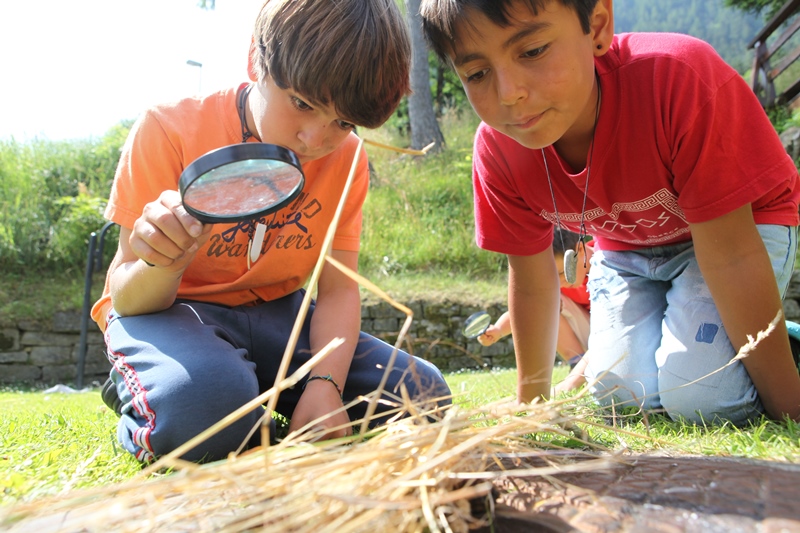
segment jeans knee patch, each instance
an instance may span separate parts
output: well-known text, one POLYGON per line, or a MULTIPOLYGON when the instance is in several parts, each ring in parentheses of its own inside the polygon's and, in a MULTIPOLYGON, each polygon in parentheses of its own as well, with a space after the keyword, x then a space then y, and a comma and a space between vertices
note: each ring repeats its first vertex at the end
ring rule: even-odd
POLYGON ((719 326, 715 324, 711 323, 701 323, 695 336, 695 341, 701 343, 712 344, 719 330, 719 326))

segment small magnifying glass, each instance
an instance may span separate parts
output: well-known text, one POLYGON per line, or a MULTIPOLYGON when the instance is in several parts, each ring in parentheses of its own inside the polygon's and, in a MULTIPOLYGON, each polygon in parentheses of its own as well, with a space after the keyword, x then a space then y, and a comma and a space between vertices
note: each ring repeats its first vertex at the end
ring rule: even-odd
POLYGON ((299 159, 291 150, 267 143, 243 143, 219 148, 203 155, 186 167, 180 177, 179 186, 184 208, 197 219, 205 223, 232 223, 256 219, 285 207, 301 193, 305 179, 299 159))
POLYGON ((466 320, 463 327, 462 332, 465 337, 469 339, 473 339, 478 337, 483 334, 487 330, 491 323, 491 317, 487 311, 479 311, 469 316, 466 320))

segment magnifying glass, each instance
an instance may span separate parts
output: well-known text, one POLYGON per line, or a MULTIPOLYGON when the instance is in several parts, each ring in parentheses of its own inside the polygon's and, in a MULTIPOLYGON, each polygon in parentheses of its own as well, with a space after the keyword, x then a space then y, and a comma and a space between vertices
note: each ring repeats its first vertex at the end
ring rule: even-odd
POLYGON ((469 339, 473 339, 483 334, 487 330, 491 323, 491 317, 487 311, 480 311, 475 313, 474 313, 467 318, 464 324, 462 331, 463 335, 469 339))
POLYGON ((242 143, 223 147, 207 153, 197 159, 184 169, 180 177, 179 186, 184 208, 197 219, 205 223, 230 223, 252 220, 279 210, 287 205, 299 195, 303 188, 305 179, 299 159, 291 150, 267 143, 242 143))

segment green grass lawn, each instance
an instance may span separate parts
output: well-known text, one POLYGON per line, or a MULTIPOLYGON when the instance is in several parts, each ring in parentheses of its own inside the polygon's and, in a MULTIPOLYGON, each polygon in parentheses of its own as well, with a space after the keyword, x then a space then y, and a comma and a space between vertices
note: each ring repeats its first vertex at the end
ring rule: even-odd
POLYGON ((140 469, 137 462, 116 443, 115 429, 117 417, 101 401, 99 391, 95 391, 71 394, 46 394, 40 391, 25 392, 11 391, 0 392, 0 465, 0 503, 4 504, 22 499, 27 500, 76 488, 101 485, 126 479, 140 469))
MULTIPOLYGON (((140 465, 117 445, 115 432, 117 417, 103 405, 97 390, 72 394, 50 394, 39 391, 17 391, 5 389, 0 394, 0 505, 29 500, 78 488, 101 486, 129 479, 140 470, 140 465)), ((744 429, 729 426, 705 427, 676 423, 658 415, 621 417, 613 428, 586 399, 580 398, 566 404, 576 418, 585 421, 578 424, 589 444, 555 435, 555 445, 643 453, 696 454, 790 462, 800 462, 800 427, 794 423, 776 423, 765 420, 744 429)), ((455 396, 455 403, 467 409, 511 397, 515 389, 515 370, 495 370, 475 372, 466 371, 445 375, 455 396)), ((567 368, 556 367, 555 381, 563 379, 567 368)), ((536 435, 537 442, 547 439, 546 435, 536 435)))

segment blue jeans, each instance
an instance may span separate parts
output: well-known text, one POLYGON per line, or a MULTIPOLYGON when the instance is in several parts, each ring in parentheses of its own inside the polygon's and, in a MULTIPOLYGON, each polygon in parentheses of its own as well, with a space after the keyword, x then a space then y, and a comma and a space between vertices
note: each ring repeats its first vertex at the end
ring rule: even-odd
MULTIPOLYGON (((113 313, 105 333, 109 359, 114 366, 110 373, 122 403, 122 414, 118 426, 118 438, 123 447, 144 463, 168 453, 273 386, 281 360, 304 295, 301 290, 286 297, 254 306, 229 307, 182 300, 163 312, 122 318, 113 313)), ((394 347, 361 332, 344 389, 344 404, 377 389, 394 347)), ((400 351, 384 389, 397 399, 399 384, 405 384, 412 399, 420 400, 450 396, 450 391, 440 371, 430 363, 400 351)), ((237 449, 265 412, 260 407, 181 457, 191 461, 221 459, 237 449)), ((288 376, 310 358, 309 323, 315 308, 311 305, 288 370, 288 376)), ((281 393, 275 410, 290 419, 302 392, 305 378, 294 387, 281 393)), ((365 415, 366 403, 360 402, 347 412, 356 421, 365 415)), ((376 414, 393 407, 379 403, 376 414)), ((384 392, 384 398, 392 403, 390 396, 384 392)))
MULTIPOLYGON (((735 364, 692 385, 683 386, 724 366, 736 355, 697 263, 692 242, 630 251, 596 251, 592 258, 588 286, 591 296, 590 333, 586 374, 588 381, 599 380, 590 390, 602 405, 631 405, 663 411, 672 418, 698 422, 722 419, 740 425, 761 416, 763 408, 751 379, 742 364, 735 364)), ((797 245, 797 228, 771 225, 759 225, 758 229, 768 252, 781 296, 785 294, 793 269, 797 245)))

